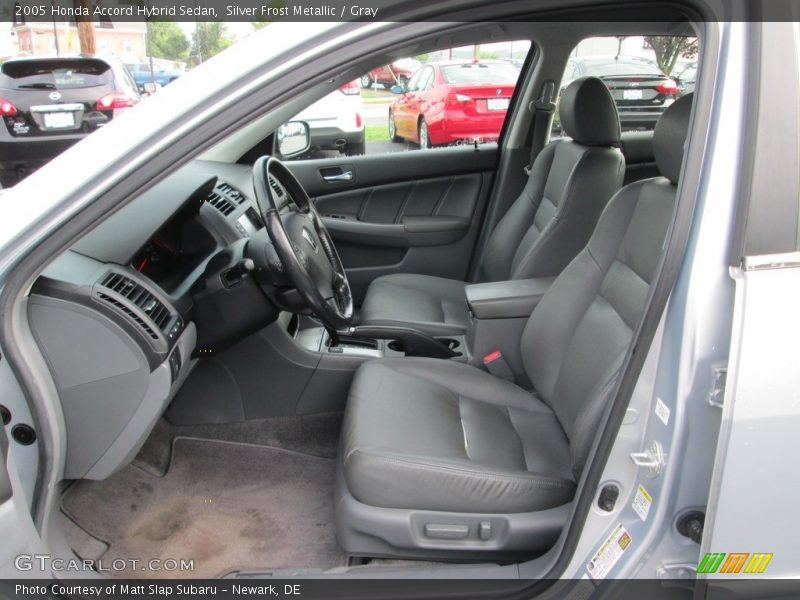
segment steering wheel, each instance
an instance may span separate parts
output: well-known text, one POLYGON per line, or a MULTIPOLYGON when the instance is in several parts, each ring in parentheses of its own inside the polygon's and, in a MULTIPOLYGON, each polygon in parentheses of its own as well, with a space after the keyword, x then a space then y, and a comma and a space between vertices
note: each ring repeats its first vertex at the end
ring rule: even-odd
POLYGON ((352 322, 354 311, 351 290, 342 264, 328 231, 301 184, 279 159, 269 156, 263 156, 256 161, 253 170, 254 185, 257 203, 271 241, 289 279, 315 315, 332 329, 344 329, 352 322), (276 191, 269 179, 276 180, 284 189, 297 210, 290 210, 280 214, 280 203, 276 198, 276 191))

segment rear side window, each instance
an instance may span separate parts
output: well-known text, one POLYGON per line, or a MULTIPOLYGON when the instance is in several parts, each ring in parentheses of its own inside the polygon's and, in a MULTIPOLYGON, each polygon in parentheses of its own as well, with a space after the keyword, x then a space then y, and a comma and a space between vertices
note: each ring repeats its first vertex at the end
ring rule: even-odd
MULTIPOLYGON (((560 92, 579 77, 592 76, 601 79, 608 89, 615 103, 622 131, 652 131, 664 111, 683 94, 689 93, 694 89, 678 75, 696 63, 700 48, 697 38, 692 36, 663 36, 628 35, 585 38, 574 48, 566 64, 561 81, 560 92)), ((562 136, 560 114, 556 112, 550 137, 562 136)))
POLYGON ((446 83, 451 84, 515 84, 519 75, 519 71, 510 65, 509 66, 494 64, 478 63, 480 64, 467 64, 448 66, 442 67, 442 75, 446 83))
POLYGON ((69 89, 94 87, 104 85, 113 81, 113 74, 109 65, 103 61, 95 60, 35 60, 33 61, 8 62, 2 65, 2 72, 4 76, 4 84, 20 89, 69 89))

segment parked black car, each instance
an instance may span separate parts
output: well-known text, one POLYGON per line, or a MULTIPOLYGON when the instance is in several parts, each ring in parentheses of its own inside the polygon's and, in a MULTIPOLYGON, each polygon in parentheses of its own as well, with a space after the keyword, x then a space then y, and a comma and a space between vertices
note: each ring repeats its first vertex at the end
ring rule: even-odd
POLYGON ((88 134, 107 123, 123 111, 139 102, 141 97, 134 80, 123 64, 111 59, 88 56, 11 59, 0 66, 0 117, 4 123, 0 127, 0 182, 5 187, 13 185, 20 179, 53 158, 88 134))
POLYGON ((565 71, 561 87, 566 87, 571 81, 584 76, 595 76, 604 81, 611 92, 617 107, 622 128, 635 128, 652 129, 664 110, 679 97, 678 86, 673 79, 665 75, 657 66, 646 60, 633 57, 570 58, 565 71))

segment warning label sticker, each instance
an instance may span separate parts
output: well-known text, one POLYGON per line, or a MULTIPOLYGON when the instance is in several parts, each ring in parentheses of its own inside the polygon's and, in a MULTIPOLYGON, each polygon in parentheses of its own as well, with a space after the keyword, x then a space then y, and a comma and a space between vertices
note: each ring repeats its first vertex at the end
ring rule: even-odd
POLYGON ((642 485, 638 485, 637 493, 632 503, 632 508, 643 521, 646 521, 653 500, 652 497, 642 485))
POLYGON ((604 579, 611 570, 630 546, 632 541, 631 537, 622 524, 620 523, 611 533, 595 554, 591 561, 587 565, 587 569, 589 576, 593 579, 604 579))
POLYGON ((669 421, 671 411, 666 404, 661 398, 657 398, 655 409, 655 413, 665 426, 667 426, 669 421))

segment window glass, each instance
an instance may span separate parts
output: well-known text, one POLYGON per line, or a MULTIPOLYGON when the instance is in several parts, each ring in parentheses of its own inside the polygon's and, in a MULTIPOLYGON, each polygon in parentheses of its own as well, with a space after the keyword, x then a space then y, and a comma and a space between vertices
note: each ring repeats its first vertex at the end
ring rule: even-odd
POLYGON ((18 89, 44 87, 56 89, 84 88, 107 84, 114 79, 109 65, 104 61, 88 59, 82 59, 70 60, 58 59, 56 60, 39 60, 14 62, 10 61, 2 64, 2 74, 13 80, 12 85, 18 89))
MULTIPOLYGON (((585 39, 575 47, 565 68, 561 84, 561 91, 578 77, 595 76, 603 80, 615 101, 622 130, 652 130, 664 110, 683 94, 694 91, 694 79, 689 83, 678 75, 696 63, 699 48, 697 38, 680 36, 620 36, 616 37, 598 37, 585 39)), ((562 135, 559 115, 555 115, 551 136, 562 135)))
POLYGON ((464 84, 471 85, 490 84, 515 84, 519 74, 518 70, 510 64, 484 62, 475 64, 471 63, 443 66, 441 70, 444 81, 449 84, 464 84))
POLYGON ((343 155, 378 154, 426 149, 455 145, 497 141, 507 114, 510 100, 515 90, 521 67, 530 49, 530 42, 523 40, 444 49, 416 56, 402 58, 387 65, 380 65, 300 112, 291 120, 306 122, 309 126, 311 147, 308 152, 290 159, 331 158, 343 155))

